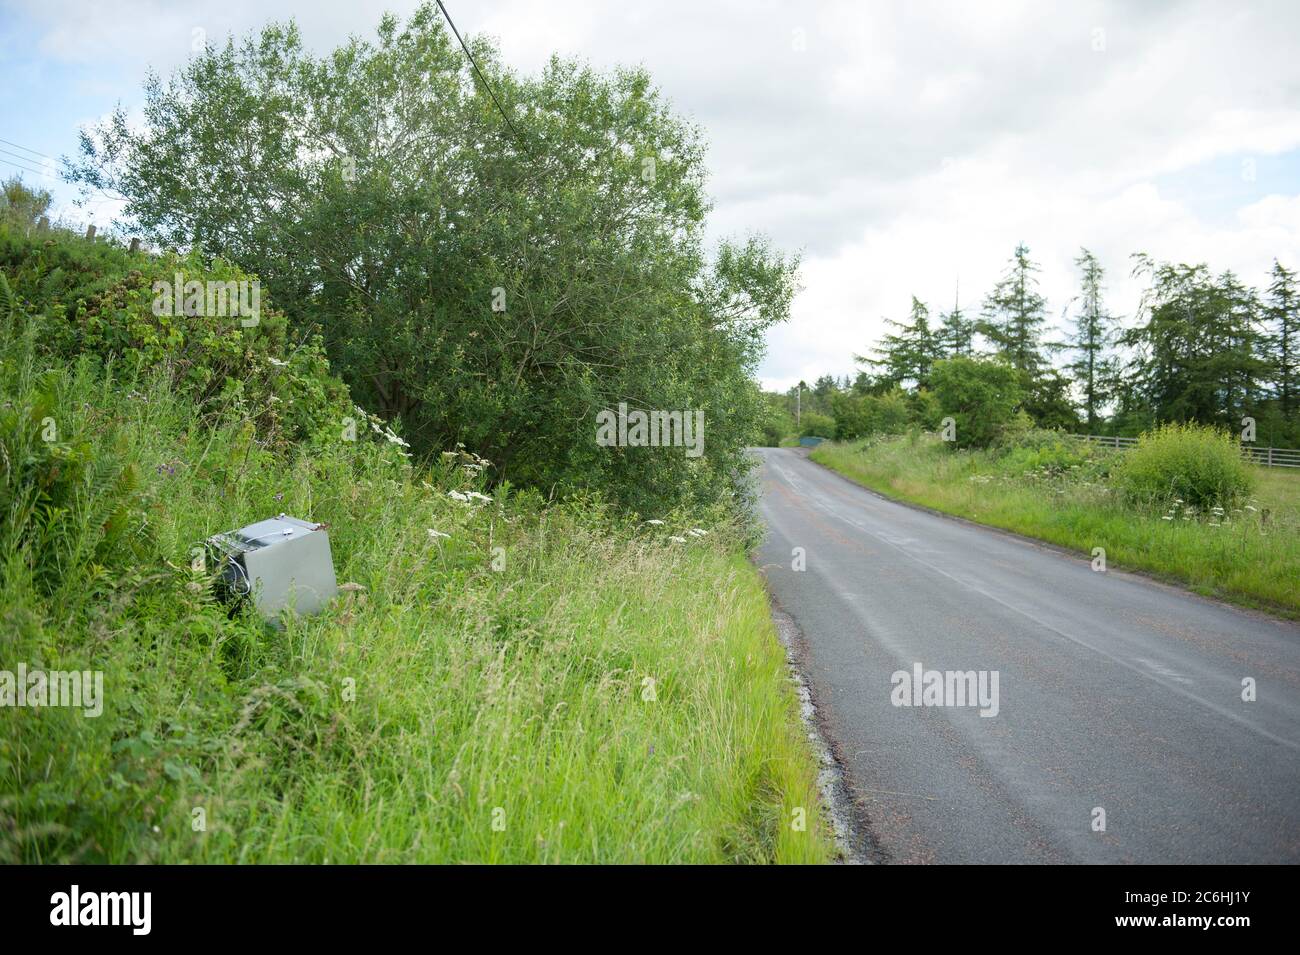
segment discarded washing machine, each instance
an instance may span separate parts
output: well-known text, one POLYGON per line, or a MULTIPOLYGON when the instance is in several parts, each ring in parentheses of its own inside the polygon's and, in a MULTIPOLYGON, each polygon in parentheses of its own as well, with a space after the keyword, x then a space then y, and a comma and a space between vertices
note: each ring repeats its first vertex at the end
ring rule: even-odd
POLYGON ((215 569, 218 594, 231 603, 239 605, 250 598, 258 612, 266 621, 278 626, 282 609, 289 608, 302 615, 314 614, 338 593, 328 536, 324 525, 309 523, 283 514, 240 529, 215 535, 206 541, 207 557, 215 569))

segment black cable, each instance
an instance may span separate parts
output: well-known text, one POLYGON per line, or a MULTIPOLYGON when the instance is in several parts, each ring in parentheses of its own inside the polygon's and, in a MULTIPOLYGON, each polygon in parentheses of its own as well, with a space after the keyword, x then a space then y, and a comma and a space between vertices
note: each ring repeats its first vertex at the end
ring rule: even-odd
POLYGON ((0 139, 0 143, 14 147, 28 153, 31 153, 36 156, 54 161, 54 157, 52 157, 40 152, 10 141, 2 139, 0 139))
POLYGON ((44 176, 48 174, 49 170, 38 170, 0 157, 0 163, 4 163, 26 171, 38 176, 44 176))
MULTIPOLYGON (((41 162, 41 160, 28 157, 11 151, 6 149, 0 148, 0 153, 11 157, 24 163, 34 163, 41 162)), ((54 172, 47 167, 46 172, 54 172)))
POLYGON ((519 133, 483 74, 468 47, 451 18, 442 0, 436 0, 437 4, 469 60, 473 69, 516 139, 520 139, 519 133))

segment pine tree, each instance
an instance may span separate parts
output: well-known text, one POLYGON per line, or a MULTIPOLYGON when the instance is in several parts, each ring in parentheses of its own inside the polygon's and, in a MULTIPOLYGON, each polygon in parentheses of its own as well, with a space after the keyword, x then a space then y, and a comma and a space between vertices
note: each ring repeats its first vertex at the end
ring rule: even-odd
POLYGON ((1242 284, 1230 270, 1220 274, 1216 289, 1219 300, 1218 320, 1209 334, 1218 344, 1212 364, 1218 376, 1223 397, 1223 408, 1231 427, 1238 428, 1242 414, 1257 412, 1260 402, 1263 382, 1267 379, 1269 370, 1261 330, 1261 306, 1256 291, 1242 284))
POLYGON ((971 357, 973 353, 973 340, 977 325, 974 321, 966 318, 960 306, 959 293, 955 295, 953 309, 941 315, 941 324, 936 333, 938 349, 945 358, 960 357, 971 357))
POLYGON ((1114 393, 1116 371, 1114 356, 1109 352, 1115 341, 1115 319, 1106 311, 1102 296, 1103 290, 1104 269, 1089 250, 1083 248, 1074 263, 1080 268, 1081 283, 1075 329, 1067 346, 1078 357, 1068 366, 1081 390, 1086 424, 1089 433, 1093 433, 1099 419, 1098 410, 1114 393))
POLYGON ((1285 268, 1275 258, 1271 275, 1273 280, 1268 289, 1269 299, 1265 314, 1270 327, 1266 343, 1272 366, 1271 379, 1282 415, 1289 418, 1296 409, 1300 390, 1300 299, 1296 287, 1296 273, 1285 268))
POLYGON ((1041 331, 1046 318, 1044 297, 1038 293, 1036 274, 1040 269, 1029 257, 1029 248, 1021 242, 1016 248, 1006 272, 984 302, 984 316, 978 328, 1028 381, 1032 381, 1047 363, 1040 343, 1041 331))
POLYGON ((895 334, 886 334, 875 352, 877 359, 857 359, 882 368, 881 379, 895 385, 901 385, 907 382, 921 388, 928 384, 930 370, 934 362, 944 357, 938 339, 929 326, 929 309, 914 295, 908 320, 904 322, 886 321, 899 331, 895 334))

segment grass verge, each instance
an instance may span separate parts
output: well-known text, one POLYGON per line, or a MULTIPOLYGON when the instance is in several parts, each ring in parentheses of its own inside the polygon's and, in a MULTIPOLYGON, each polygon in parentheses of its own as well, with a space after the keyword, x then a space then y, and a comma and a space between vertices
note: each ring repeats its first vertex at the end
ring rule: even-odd
POLYGON ((277 451, 260 442, 237 406, 203 412, 169 388, 163 375, 118 380, 90 359, 49 367, 15 339, 0 357, 4 498, 0 516, 0 669, 91 670, 104 674, 103 713, 95 718, 74 707, 0 707, 0 862, 825 862, 834 850, 817 804, 816 773, 761 583, 725 524, 694 535, 685 516, 666 514, 663 526, 641 524, 592 501, 558 505, 501 487, 487 503, 453 497, 484 485, 457 457, 428 468, 411 462, 388 440, 324 441, 277 451), (244 614, 228 615, 189 560, 194 544, 207 536, 281 511, 327 523, 343 593, 325 612, 273 631, 244 614))

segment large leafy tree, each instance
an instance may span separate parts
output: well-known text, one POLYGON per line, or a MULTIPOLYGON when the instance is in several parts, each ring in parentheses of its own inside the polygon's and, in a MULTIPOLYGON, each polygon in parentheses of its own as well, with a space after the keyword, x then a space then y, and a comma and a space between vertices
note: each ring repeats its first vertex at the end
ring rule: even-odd
POLYGON ((1016 425, 1018 412, 1022 399, 1020 388, 1021 373, 1002 359, 980 360, 965 358, 955 358, 937 362, 932 369, 932 388, 942 415, 952 417, 955 425, 955 444, 959 447, 987 447, 1016 425))
POLYGON ((1230 271, 1215 277, 1204 264, 1156 263, 1144 254, 1136 255, 1135 275, 1147 276, 1151 284, 1142 299, 1139 325, 1123 334, 1122 341, 1138 350, 1130 369, 1134 386, 1141 391, 1156 421, 1197 421, 1239 428, 1241 415, 1255 411, 1261 395, 1261 380, 1267 373, 1267 363, 1260 357, 1259 305, 1254 291, 1244 286, 1230 271))
POLYGON ((256 271, 299 328, 321 330, 334 361, 362 400, 401 424, 417 447, 434 448, 461 441, 495 461, 500 476, 548 489, 595 486, 647 511, 692 497, 712 499, 728 495, 761 419, 761 399, 748 380, 761 354, 764 329, 787 317, 798 264, 757 237, 704 252, 705 151, 699 130, 673 113, 642 69, 601 73, 557 58, 532 78, 510 72, 485 40, 470 43, 486 84, 427 5, 404 24, 388 15, 372 41, 356 39, 320 57, 307 52, 294 25, 270 25, 255 35, 202 51, 167 82, 149 78, 144 125, 136 129, 121 110, 82 137, 82 156, 70 175, 90 190, 115 190, 127 199, 123 225, 161 245, 197 247, 256 271), (705 458, 688 460, 680 449, 597 447, 594 415, 621 402, 632 408, 705 411, 705 458))

